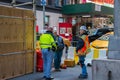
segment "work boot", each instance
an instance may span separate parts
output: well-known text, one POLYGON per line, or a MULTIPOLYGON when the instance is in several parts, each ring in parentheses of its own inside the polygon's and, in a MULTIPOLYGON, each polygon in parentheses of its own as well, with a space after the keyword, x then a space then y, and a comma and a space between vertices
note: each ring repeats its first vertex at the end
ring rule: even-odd
POLYGON ((58 69, 55 69, 54 72, 60 72, 62 70, 58 69))
POLYGON ((93 65, 89 63, 88 62, 87 66, 90 67, 93 65))
POLYGON ((46 80, 53 80, 55 78, 51 77, 50 78, 46 78, 46 80))
POLYGON ((45 76, 41 77, 44 79, 47 77, 45 76))
POLYGON ((81 74, 77 77, 80 79, 84 79, 88 78, 88 75, 85 75, 81 74))

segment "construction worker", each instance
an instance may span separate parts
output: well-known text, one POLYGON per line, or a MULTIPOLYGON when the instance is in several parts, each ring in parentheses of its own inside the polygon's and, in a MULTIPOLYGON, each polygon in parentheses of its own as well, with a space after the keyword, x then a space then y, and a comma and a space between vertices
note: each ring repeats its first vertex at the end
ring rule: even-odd
POLYGON ((82 72, 79 76, 80 80, 82 78, 83 79, 88 77, 87 70, 85 63, 84 64, 85 60, 86 54, 90 52, 88 51, 89 49, 89 43, 87 31, 86 26, 81 26, 80 29, 80 33, 79 31, 80 35, 79 40, 77 44, 76 49, 77 54, 79 57, 79 62, 82 69, 82 72))
POLYGON ((48 27, 46 33, 45 33, 41 35, 39 40, 40 42, 40 46, 42 51, 43 59, 43 65, 44 77, 42 78, 45 78, 47 80, 51 80, 54 78, 52 77, 51 76, 51 72, 52 64, 53 60, 54 52, 56 49, 56 45, 53 34, 53 28, 52 27, 48 27))
POLYGON ((57 43, 57 50, 54 55, 54 64, 55 70, 53 71, 61 71, 60 68, 61 60, 63 52, 64 47, 64 43, 62 37, 61 37, 58 35, 56 29, 54 32, 55 39, 57 43))

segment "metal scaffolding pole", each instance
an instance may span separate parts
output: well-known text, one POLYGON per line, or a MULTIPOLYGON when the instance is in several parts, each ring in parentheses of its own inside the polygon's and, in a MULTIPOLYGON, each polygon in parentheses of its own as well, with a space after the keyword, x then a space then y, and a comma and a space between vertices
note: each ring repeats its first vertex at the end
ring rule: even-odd
POLYGON ((12 0, 11 4, 13 7, 16 3, 16 0, 12 0))
POLYGON ((16 7, 18 6, 22 6, 26 5, 33 4, 33 2, 28 2, 24 3, 15 5, 12 5, 16 7))
POLYGON ((42 30, 44 30, 45 24, 45 5, 43 5, 43 25, 42 30))
MULTIPOLYGON (((36 49, 36 44, 35 46, 36 40, 36 20, 35 18, 34 25, 34 49, 36 49)), ((36 0, 33 0, 33 8, 34 16, 36 19, 36 0)), ((36 71, 36 52, 34 52, 34 74, 36 71)))

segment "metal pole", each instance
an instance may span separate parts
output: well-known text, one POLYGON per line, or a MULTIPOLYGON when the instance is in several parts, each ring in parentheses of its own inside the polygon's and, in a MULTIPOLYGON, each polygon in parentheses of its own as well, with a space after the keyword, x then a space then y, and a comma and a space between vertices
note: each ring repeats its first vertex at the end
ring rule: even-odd
POLYGON ((114 19, 115 17, 114 22, 114 32, 115 36, 120 37, 120 15, 119 17, 120 11, 120 0, 115 0, 114 3, 115 3, 114 8, 115 8, 114 11, 114 19))
POLYGON ((16 0, 12 0, 11 4, 13 7, 16 3, 16 0))
POLYGON ((111 59, 115 59, 120 60, 120 0, 114 0, 114 36, 111 36, 109 40, 108 53, 108 58, 111 59))
POLYGON ((34 2, 28 2, 24 3, 15 5, 12 5, 16 7, 18 6, 22 6, 32 4, 34 2))
MULTIPOLYGON (((34 25, 34 49, 36 49, 36 20, 35 18, 34 25)), ((33 0, 33 8, 34 16, 36 19, 36 0, 33 0)), ((36 50, 34 53, 34 73, 36 73, 36 50)))
POLYGON ((45 24, 45 5, 43 5, 43 25, 42 30, 44 30, 45 24))

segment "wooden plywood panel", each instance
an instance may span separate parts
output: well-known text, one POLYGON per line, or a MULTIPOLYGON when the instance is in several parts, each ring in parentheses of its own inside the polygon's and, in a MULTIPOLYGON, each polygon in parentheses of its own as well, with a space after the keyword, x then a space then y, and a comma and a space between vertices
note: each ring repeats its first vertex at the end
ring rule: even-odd
POLYGON ((11 69, 11 64, 12 62, 10 61, 10 57, 9 56, 3 56, 1 57, 1 74, 2 76, 1 77, 2 79, 8 78, 12 76, 12 69, 11 69), (9 61, 10 61, 10 62, 9 61))
POLYGON ((13 65, 14 71, 13 69, 14 76, 22 75, 25 74, 25 61, 24 54, 17 54, 15 55, 14 56, 14 67, 13 65))
POLYGON ((0 80, 2 79, 2 74, 1 70, 2 62, 1 64, 2 57, 0 55, 0 80))
MULTIPOLYGON (((33 38, 33 20, 26 19, 25 21, 25 18, 32 18, 33 16, 33 12, 28 10, 17 9, 8 7, 1 7, 0 5, 0 15, 8 16, 10 17, 8 18, 5 17, 3 18, 0 17, 0 33, 1 31, 0 38, 0 54, 5 54, 24 51, 26 50, 26 51, 30 49, 31 50, 35 49, 33 47, 34 43, 32 42, 34 41, 33 38), (20 18, 13 18, 13 17, 22 17, 20 18), (12 17, 11 19, 10 16, 12 16, 12 17)), ((12 54, 0 57, 0 80, 4 79, 4 80, 11 77, 15 77, 16 76, 25 74, 33 72, 33 54, 32 52, 30 53, 14 54, 12 54)))
POLYGON ((26 23, 26 47, 27 49, 32 50, 33 48, 33 44, 34 38, 33 34, 34 34, 33 21, 34 20, 27 20, 26 23))
POLYGON ((1 79, 0 80, 3 79, 11 78, 17 76, 25 74, 25 60, 24 62, 25 58, 24 56, 26 55, 22 54, 14 54, 12 55, 2 56, 0 59, 1 59, 0 70, 1 71, 0 76, 1 79))
MULTIPOLYGON (((3 25, 3 18, 0 18, 0 27, 4 26, 3 25)), ((1 43, 2 38, 2 34, 0 34, 0 38, 1 36, 0 41, 1 43)))
POLYGON ((34 66, 33 68, 34 64, 33 65, 34 60, 33 62, 34 58, 34 55, 31 51, 31 53, 26 53, 26 54, 25 58, 26 56, 25 60, 26 66, 25 64, 25 69, 26 73, 32 73, 33 71, 34 66))
POLYGON ((0 6, 0 15, 6 15, 7 14, 7 10, 6 12, 7 8, 3 6, 0 6))
POLYGON ((24 10, 23 17, 28 18, 33 18, 34 14, 33 15, 33 11, 28 10, 24 10))
MULTIPOLYGON (((0 6, 0 15, 13 16, 19 17, 23 17, 23 13, 25 11, 21 9, 17 9, 9 6, 10 7, 0 6)), ((27 15, 27 14, 26 13, 26 15, 27 15)))

